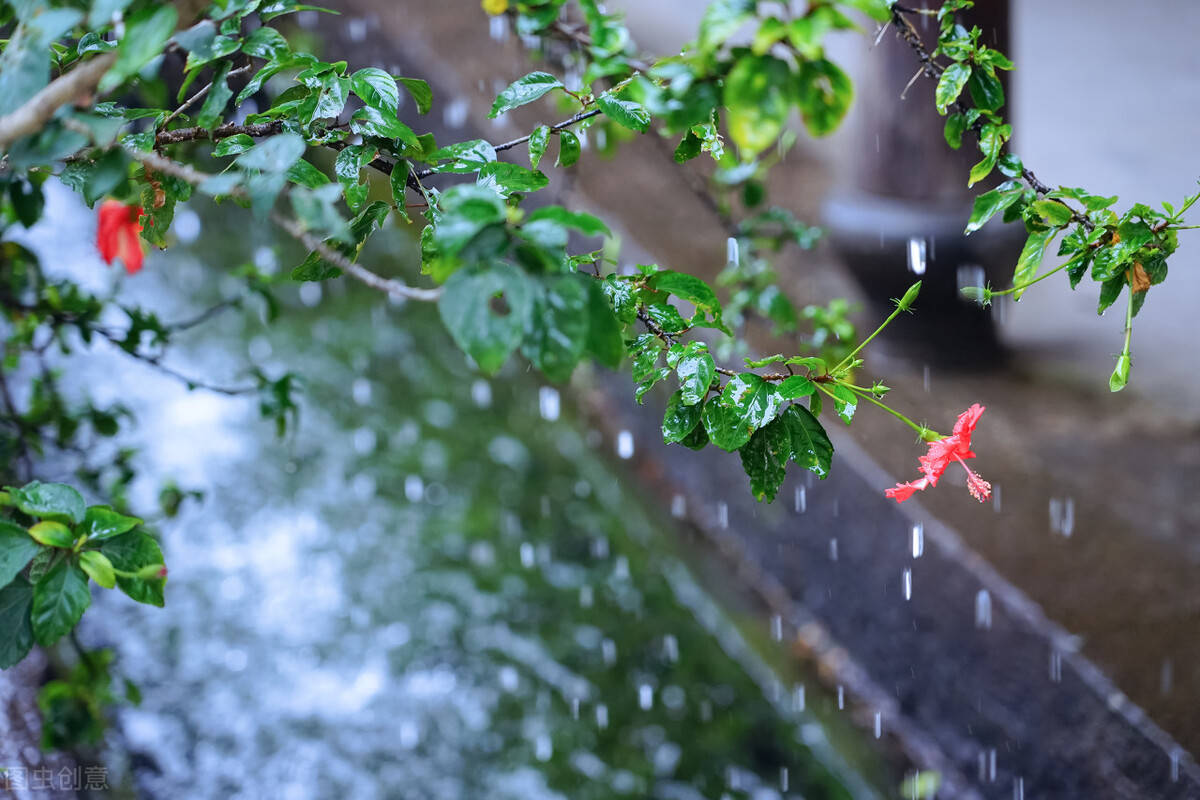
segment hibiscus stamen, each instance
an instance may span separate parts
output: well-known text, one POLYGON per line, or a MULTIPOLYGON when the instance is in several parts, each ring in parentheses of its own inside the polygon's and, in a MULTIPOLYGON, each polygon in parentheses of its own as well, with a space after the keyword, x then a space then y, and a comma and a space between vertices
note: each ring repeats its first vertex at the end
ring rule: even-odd
POLYGON ((985 480, 966 465, 962 458, 955 455, 955 457, 967 472, 967 486, 970 493, 975 499, 982 503, 990 497, 991 489, 991 484, 985 480))

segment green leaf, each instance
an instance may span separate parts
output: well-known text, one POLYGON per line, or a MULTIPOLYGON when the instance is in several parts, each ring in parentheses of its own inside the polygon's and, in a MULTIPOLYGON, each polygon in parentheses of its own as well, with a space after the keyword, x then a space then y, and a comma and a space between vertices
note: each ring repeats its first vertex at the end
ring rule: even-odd
POLYGON ((530 135, 528 143, 530 164, 533 169, 537 168, 548 146, 550 134, 550 127, 545 125, 539 125, 530 135))
POLYGON ((701 153, 703 142, 695 133, 689 130, 676 148, 673 155, 674 160, 678 163, 683 163, 696 157, 701 153))
POLYGON ((149 61, 162 53, 176 26, 178 13, 172 4, 155 4, 134 15, 126 21, 125 32, 119 43, 117 60, 101 81, 98 88, 100 94, 105 94, 121 85, 126 79, 141 70, 149 61))
POLYGON ((1071 222, 1072 214, 1071 209, 1061 202, 1054 200, 1038 200, 1031 204, 1032 209, 1041 216, 1044 223, 1052 227, 1061 227, 1071 222))
POLYGON ((125 533, 143 523, 141 519, 120 514, 108 506, 89 506, 79 531, 88 537, 89 541, 102 541, 125 533))
POLYGON ((835 413, 849 426, 857 409, 859 399, 857 395, 847 387, 839 384, 834 386, 831 390, 834 396, 835 413))
POLYGON ((975 198, 972 212, 964 233, 968 235, 982 228, 995 214, 999 213, 1021 198, 1023 191, 1022 187, 1014 182, 1008 181, 996 188, 980 195, 975 198))
POLYGON ((778 42, 788 35, 788 27, 777 17, 770 17, 762 21, 752 43, 752 52, 756 55, 761 55, 766 53, 778 42))
POLYGON ((364 103, 377 109, 387 116, 396 117, 399 105, 399 91, 395 78, 380 68, 369 67, 358 70, 350 76, 350 88, 364 103))
POLYGON ((279 31, 269 26, 264 25, 254 30, 243 42, 241 48, 244 54, 267 61, 273 61, 288 53, 290 49, 287 41, 279 31))
POLYGON ((23 512, 35 518, 55 520, 76 525, 84 519, 86 505, 82 496, 73 487, 63 484, 34 481, 20 488, 5 487, 11 498, 12 503, 23 512))
POLYGON ((219 66, 212 80, 211 87, 197 116, 197 126, 211 131, 221 122, 225 109, 233 95, 233 90, 229 87, 226 77, 230 68, 229 63, 225 62, 219 66))
POLYGON ((751 437, 755 428, 744 423, 738 410, 724 405, 719 397, 713 397, 704 403, 702 415, 705 430, 711 442, 724 450, 730 452, 740 449, 751 437))
POLYGON ((986 111, 997 111, 1004 103, 1005 99, 1002 84, 991 68, 980 68, 973 70, 967 85, 975 106, 986 111))
POLYGON ((536 210, 529 215, 528 221, 551 220, 563 226, 574 229, 587 236, 594 236, 599 235, 610 236, 611 232, 605 223, 593 215, 582 212, 572 212, 560 206, 546 206, 536 210))
POLYGON ((791 400, 810 395, 816 391, 816 386, 812 381, 805 377, 801 376, 793 376, 783 380, 779 385, 777 391, 782 400, 791 400))
POLYGON ((216 157, 223 157, 233 155, 237 155, 247 151, 255 146, 253 138, 243 132, 220 140, 215 146, 212 153, 216 157))
POLYGON ((619 367, 625 354, 621 323, 617 318, 602 285, 598 281, 588 280, 586 284, 589 295, 587 349, 599 362, 611 368, 619 367))
MULTIPOLYGON (((114 569, 122 572, 137 573, 163 565, 164 559, 158 544, 153 538, 144 532, 135 530, 103 542, 100 551, 110 562, 114 569)), ((117 574, 117 585, 127 595, 138 602, 159 607, 164 605, 165 577, 127 577, 117 574)))
POLYGON ((45 520, 33 525, 27 533, 38 542, 49 547, 70 548, 74 545, 77 537, 64 523, 52 520, 45 520))
POLYGON ((955 113, 948 116, 944 128, 944 136, 945 140, 950 147, 957 150, 961 147, 963 135, 968 127, 966 117, 960 113, 955 113))
POLYGON ((589 331, 588 296, 583 281, 588 279, 576 274, 546 276, 536 286, 533 309, 528 318, 526 335, 521 347, 524 355, 553 382, 563 382, 569 378, 585 349, 589 331))
POLYGON ((572 166, 578 161, 582 149, 580 141, 574 132, 563 130, 558 132, 559 140, 559 151, 556 165, 564 168, 572 166))
POLYGON ((1123 274, 1119 274, 1101 284, 1097 313, 1102 314, 1117 300, 1127 284, 1127 282, 1123 274))
MULTIPOLYGON (((792 403, 784 412, 781 418, 786 425, 791 439, 792 459, 801 466, 813 472, 823 479, 827 476, 832 463, 833 447, 824 429, 814 415, 801 406, 792 403)), ((815 393, 812 398, 819 397, 815 393)))
MULTIPOLYGON (((1057 229, 1052 228, 1044 231, 1036 231, 1030 234, 1019 257, 1013 278, 1013 286, 1020 286, 1027 283, 1035 276, 1043 258, 1047 246, 1057 233, 1057 229)), ((1014 300, 1018 300, 1025 289, 1021 288, 1014 292, 1014 300)))
POLYGON ((805 126, 813 136, 824 136, 834 131, 848 112, 854 96, 852 80, 838 66, 825 59, 803 62, 797 80, 797 100, 805 126))
POLYGON ((354 112, 350 120, 351 131, 366 137, 372 137, 393 140, 400 140, 411 152, 420 152, 421 144, 415 132, 407 125, 399 120, 394 113, 383 111, 371 106, 364 106, 354 112))
POLYGON ((241 169, 258 170, 267 173, 284 173, 304 155, 307 145, 304 138, 294 133, 282 133, 264 140, 238 157, 235 162, 241 169))
POLYGON ((702 402, 707 394, 715 373, 715 363, 703 344, 694 342, 689 344, 683 355, 676 364, 676 371, 680 381, 682 402, 687 405, 696 405, 702 402))
POLYGON ((667 405, 662 424, 662 433, 664 442, 669 444, 681 442, 689 436, 701 422, 703 409, 700 405, 686 403, 683 397, 682 390, 678 390, 671 395, 667 405))
POLYGON ((436 225, 432 227, 432 240, 441 256, 452 256, 457 254, 483 230, 504 221, 506 217, 503 200, 492 190, 471 184, 461 184, 445 191, 441 197, 442 214, 436 225))
POLYGON ((935 103, 939 114, 946 115, 950 105, 957 100, 972 74, 972 67, 968 64, 956 62, 945 69, 938 82, 935 93, 935 103))
POLYGON ((746 431, 747 439, 754 430, 762 427, 775 417, 783 401, 774 386, 753 373, 742 373, 729 380, 720 397, 721 404, 735 411, 737 423, 746 431))
POLYGON ((401 77, 397 80, 406 87, 406 89, 416 102, 419 114, 425 115, 432 108, 433 94, 429 85, 425 80, 412 78, 401 77))
POLYGON ((33 601, 33 586, 27 581, 19 577, 0 589, 0 669, 8 669, 21 661, 33 646, 34 638, 30 617, 33 601))
POLYGON ((357 213, 367 198, 370 187, 367 181, 360 182, 360 171, 374 159, 378 151, 375 147, 367 145, 350 145, 339 152, 334 162, 334 172, 343 189, 347 205, 352 212, 357 213))
POLYGON ((29 563, 39 550, 38 544, 25 529, 11 522, 0 520, 0 587, 8 585, 29 563))
POLYGON ((494 147, 484 140, 471 140, 446 146, 435 151, 430 157, 431 162, 449 161, 449 163, 440 165, 436 168, 439 173, 467 173, 476 172, 487 163, 495 162, 497 157, 494 147))
POLYGON ((562 82, 555 76, 545 72, 536 71, 530 73, 515 81, 502 91, 497 97, 488 116, 494 118, 513 109, 534 101, 555 89, 564 88, 562 82))
POLYGON ((106 589, 113 589, 117 580, 112 564, 104 554, 96 550, 84 550, 80 555, 80 566, 85 573, 100 586, 106 589))
POLYGON ((407 201, 407 183, 410 172, 410 165, 408 161, 401 160, 395 164, 389 178, 394 203, 398 212, 408 221, 408 215, 406 207, 407 201))
POLYGON ((650 115, 643 106, 636 102, 615 97, 611 92, 605 92, 596 97, 596 105, 605 115, 622 126, 636 132, 643 133, 647 131, 650 125, 651 119, 650 115))
POLYGON ((302 158, 287 169, 286 176, 288 182, 310 189, 316 189, 329 183, 329 178, 316 167, 302 158))
POLYGON ((731 35, 752 18, 755 7, 755 0, 717 0, 709 3, 699 27, 699 44, 702 51, 709 51, 716 49, 731 35))
POLYGON ((750 480, 752 493, 757 501, 773 502, 786 476, 786 465, 791 455, 791 435, 784 417, 780 417, 755 433, 747 443, 739 449, 742 465, 750 480))
POLYGON ((782 132, 784 124, 790 111, 790 96, 791 72, 786 63, 772 56, 745 55, 738 60, 725 79, 723 99, 727 112, 727 120, 730 136, 737 145, 744 160, 749 160, 774 143, 782 132))
POLYGON ((887 23, 891 18, 891 7, 892 3, 887 0, 842 0, 844 4, 852 7, 860 11, 879 23, 887 23))
POLYGON ((547 176, 538 170, 531 170, 518 165, 499 161, 495 161, 484 165, 478 170, 477 185, 489 188, 505 197, 515 192, 533 192, 545 187, 549 182, 547 176))
POLYGON ((438 305, 441 318, 458 346, 474 359, 482 371, 492 374, 499 369, 522 340, 534 305, 534 288, 522 272, 507 264, 498 264, 489 269, 465 269, 455 272, 447 281, 438 305))
POLYGON ((34 585, 31 619, 35 640, 43 646, 51 645, 75 627, 91 602, 87 576, 71 558, 62 558, 34 585))
POLYGON ((1011 134, 1011 125, 985 125, 981 131, 979 145, 984 157, 980 162, 974 165, 970 173, 968 186, 972 186, 987 177, 991 172, 999 156, 1004 143, 1011 134))

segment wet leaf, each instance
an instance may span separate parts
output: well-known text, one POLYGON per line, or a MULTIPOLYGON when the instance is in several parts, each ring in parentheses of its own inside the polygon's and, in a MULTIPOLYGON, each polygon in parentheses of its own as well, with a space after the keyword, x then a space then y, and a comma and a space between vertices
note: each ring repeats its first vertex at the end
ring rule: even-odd
POLYGON ((8 585, 29 563, 39 550, 39 545, 24 528, 7 521, 0 521, 0 587, 8 585))
POLYGON ((20 488, 6 487, 13 504, 23 512, 33 517, 75 524, 83 520, 86 506, 82 496, 73 487, 63 484, 34 481, 20 488))
MULTIPOLYGON (((99 550, 118 571, 137 573, 153 567, 160 567, 164 562, 162 553, 157 542, 146 533, 135 530, 104 542, 99 550)), ((165 604, 164 592, 166 579, 162 577, 126 577, 117 575, 117 585, 122 591, 137 602, 161 607, 165 604)))
POLYGON ((533 309, 528 318, 527 333, 521 347, 524 355, 552 381, 562 382, 568 379, 582 355, 587 344, 589 331, 588 294, 582 281, 588 280, 577 274, 546 276, 535 287, 533 309))
POLYGON ((80 531, 92 541, 102 541, 126 533, 142 523, 141 519, 123 515, 106 506, 92 506, 87 509, 80 531))
POLYGON ((537 168, 548 146, 550 134, 550 127, 545 125, 540 125, 531 133, 528 142, 528 148, 531 168, 537 168))
POLYGON ((23 578, 19 577, 0 588, 0 669, 7 669, 15 665, 25 657, 33 646, 34 638, 30 616, 33 602, 33 586, 23 578))
MULTIPOLYGON (((1052 228, 1044 231, 1036 231, 1030 234, 1019 257, 1013 278, 1013 285, 1018 287, 1029 282, 1036 274, 1043 259, 1046 248, 1057 232, 1057 229, 1052 228)), ((1023 292, 1023 287, 1014 292, 1014 300, 1018 300, 1023 292)))
POLYGON ((464 269, 456 272, 445 282, 445 290, 438 303, 439 312, 445 325, 460 348, 474 359, 482 371, 489 374, 497 371, 521 342, 534 302, 534 290, 523 273, 508 264, 500 264, 488 269, 464 269), (493 307, 501 301, 504 307, 499 309, 493 307))
POLYGON ((946 115, 950 105, 956 101, 972 75, 972 69, 970 65, 959 62, 955 62, 946 68, 939 79, 935 93, 935 103, 939 114, 946 115))
POLYGON ((605 92, 596 97, 596 105, 605 115, 624 127, 642 134, 648 130, 651 120, 650 114, 640 104, 633 101, 619 98, 609 92, 605 92))
POLYGON ((115 587, 116 577, 111 563, 107 557, 97 550, 86 550, 80 554, 80 567, 90 578, 103 588, 110 589, 115 587))
POLYGON ((44 646, 52 644, 74 628, 91 602, 87 576, 71 558, 62 558, 34 585, 31 618, 34 636, 37 642, 44 646))
POLYGON ((662 425, 662 433, 664 442, 669 444, 681 442, 689 436, 701 422, 703 409, 700 405, 686 403, 681 390, 677 390, 671 396, 667 404, 662 425))
POLYGON ((785 417, 781 417, 765 427, 755 432, 748 442, 740 448, 739 453, 743 468, 750 478, 751 490, 757 501, 773 502, 786 476, 786 465, 792 454, 792 438, 785 417))
POLYGON ((488 116, 494 118, 508 111, 534 101, 555 89, 563 88, 562 82, 555 76, 545 72, 535 71, 524 76, 515 81, 503 90, 497 97, 488 116))
MULTIPOLYGON (((813 472, 823 479, 827 476, 832 464, 833 447, 823 427, 812 413, 798 405, 791 404, 784 412, 781 418, 786 425, 791 439, 792 459, 801 466, 813 472)), ((815 393, 812 398, 819 397, 815 393)))
POLYGON ((558 133, 559 141, 559 151, 556 165, 565 168, 574 165, 579 159, 581 152, 581 145, 580 141, 576 135, 570 131, 563 130, 558 133))
POLYGON ((786 63, 774 57, 747 55, 739 59, 726 77, 723 96, 730 136, 737 145, 744 160, 749 160, 773 144, 781 134, 790 110, 791 97, 790 92, 791 73, 786 63))

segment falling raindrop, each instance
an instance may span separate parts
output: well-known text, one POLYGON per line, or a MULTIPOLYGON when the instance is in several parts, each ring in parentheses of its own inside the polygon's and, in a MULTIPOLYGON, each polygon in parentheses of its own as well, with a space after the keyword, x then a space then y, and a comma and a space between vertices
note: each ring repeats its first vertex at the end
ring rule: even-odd
POLYGON ((449 127, 455 129, 461 128, 465 123, 470 110, 469 101, 465 98, 456 98, 446 105, 443 112, 443 121, 449 127))
POLYGON ((729 525, 728 504, 723 501, 719 501, 717 507, 718 525, 723 529, 727 529, 729 525))
POLYGON ((560 396, 558 391, 552 387, 543 386, 539 390, 539 411, 542 418, 548 421, 555 421, 559 418, 560 412, 560 396))
POLYGON ((486 380, 478 379, 471 385, 471 397, 476 406, 480 408, 489 408, 492 402, 492 394, 490 385, 486 380))
POLYGON ((1061 653, 1056 650, 1052 650, 1050 654, 1049 663, 1049 676, 1051 681, 1055 683, 1060 683, 1062 679, 1062 658, 1061 653))
POLYGON ((993 748, 988 751, 988 761, 987 778, 989 782, 995 782, 996 778, 996 749, 993 748))
POLYGON ((570 701, 570 707, 571 715, 574 720, 578 720, 580 716, 580 699, 577 697, 572 697, 570 701))
POLYGON ((606 638, 601 641, 601 650, 602 658, 606 666, 611 666, 616 662, 617 656, 617 647, 615 642, 610 639, 606 638))
POLYGON ((911 568, 904 568, 902 578, 903 593, 906 601, 911 601, 912 595, 912 572, 911 568))
POLYGON ((674 635, 668 634, 664 637, 664 654, 668 661, 675 664, 679 659, 679 648, 678 641, 674 635))
POLYGON ((671 513, 674 518, 682 518, 686 516, 686 498, 680 494, 676 494, 672 496, 671 509, 671 513))
POLYGON ((367 20, 362 18, 352 18, 347 21, 346 26, 346 33, 351 42, 361 42, 365 40, 368 28, 367 20))
POLYGON ((595 711, 597 727, 603 730, 607 728, 609 723, 608 708, 603 704, 598 704, 595 711))
POLYGON ((1170 778, 1172 782, 1177 782, 1179 779, 1179 770, 1181 755, 1179 749, 1173 749, 1170 754, 1170 778))
POLYGON ((370 381, 364 378, 356 378, 352 385, 352 396, 356 404, 363 406, 370 404, 372 391, 370 381))
POLYGON ((793 704, 796 712, 803 712, 806 707, 806 697, 805 686, 801 684, 793 688, 793 704))
POLYGON ((874 735, 876 739, 880 739, 882 734, 882 712, 876 711, 874 715, 874 735))
POLYGON ((961 264, 956 271, 956 282, 959 298, 965 302, 975 302, 962 295, 962 290, 967 288, 982 287, 986 284, 986 275, 983 267, 977 264, 961 264))
POLYGON ((617 557, 614 567, 613 576, 619 580, 629 580, 631 576, 630 566, 628 557, 622 554, 617 557))
POLYGON ((653 702, 653 688, 647 684, 641 684, 638 690, 638 698, 639 708, 644 711, 648 711, 652 708, 653 702))
POLYGON ((782 619, 780 615, 773 615, 771 619, 771 637, 777 642, 782 641, 783 635, 782 619))
POLYGON ((915 522, 911 529, 911 546, 912 556, 914 559, 919 558, 923 555, 924 549, 923 523, 915 522))
POLYGON ((985 629, 990 630, 992 626, 992 604, 990 594, 987 589, 980 589, 977 594, 975 600, 975 624, 978 629, 985 629))
POLYGON ((923 275, 926 270, 926 239, 917 237, 911 237, 908 241, 907 253, 908 265, 908 270, 917 275, 923 275))
POLYGON ((424 483, 420 476, 414 475, 409 475, 405 478, 404 485, 404 492, 406 497, 409 501, 414 503, 419 502, 424 498, 424 483))
POLYGON ((592 586, 588 585, 585 585, 580 587, 580 595, 579 599, 581 607, 586 608, 591 608, 594 604, 594 591, 592 586))
POLYGON ((795 487, 794 506, 796 513, 804 513, 807 508, 806 489, 802 486, 795 487))
POLYGON ((549 760, 553 753, 553 748, 552 743, 549 737, 543 734, 538 736, 535 742, 535 757, 538 761, 545 762, 549 760))
POLYGON ((840 684, 837 687, 837 706, 839 710, 843 710, 845 702, 844 691, 844 686, 840 684))
POLYGON ((519 549, 520 560, 523 567, 527 569, 532 568, 535 562, 535 551, 533 545, 528 542, 522 542, 519 549))
POLYGON ((780 790, 785 793, 789 791, 789 769, 786 767, 781 767, 780 772, 780 790))
POLYGON ((1060 534, 1065 537, 1070 537, 1073 531, 1074 521, 1074 499, 1069 497, 1064 499, 1056 498, 1050 498, 1049 505, 1050 526, 1052 531, 1060 534))
POLYGON ((923 388, 926 393, 931 392, 931 373, 929 365, 923 365, 923 388))
POLYGON ((619 432, 617 439, 617 453, 620 458, 628 460, 634 455, 634 442, 632 433, 626 429, 619 432))
POLYGON ((838 542, 837 538, 830 538, 829 551, 830 560, 837 562, 839 554, 838 547, 838 542))
POLYGON ((727 239, 727 264, 735 267, 740 265, 739 242, 734 236, 727 239))
POLYGON ((1014 782, 1013 793, 1013 800, 1024 800, 1024 787, 1023 778, 1017 777, 1014 782))
POLYGON ((501 14, 490 17, 489 26, 489 34, 492 39, 498 42, 503 42, 507 40, 509 32, 508 16, 501 14))

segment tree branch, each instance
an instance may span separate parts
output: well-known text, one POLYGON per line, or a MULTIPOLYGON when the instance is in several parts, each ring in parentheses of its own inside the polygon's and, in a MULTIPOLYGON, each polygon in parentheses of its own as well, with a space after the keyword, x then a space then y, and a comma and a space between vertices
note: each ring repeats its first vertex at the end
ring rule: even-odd
POLYGON ((0 118, 0 153, 7 151, 16 140, 40 130, 60 107, 94 91, 103 77, 116 60, 117 52, 110 52, 96 57, 77 66, 69 72, 52 81, 16 110, 0 118))

